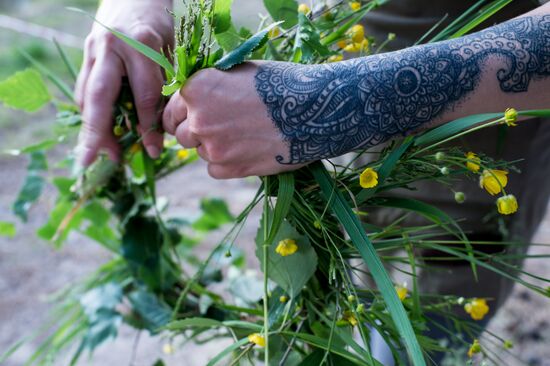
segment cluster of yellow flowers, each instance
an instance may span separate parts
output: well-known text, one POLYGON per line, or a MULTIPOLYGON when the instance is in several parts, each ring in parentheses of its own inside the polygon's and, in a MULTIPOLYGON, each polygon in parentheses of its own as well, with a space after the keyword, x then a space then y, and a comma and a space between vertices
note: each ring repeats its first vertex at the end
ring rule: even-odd
POLYGON ((346 52, 352 53, 363 52, 368 52, 369 46, 370 45, 369 41, 365 36, 365 31, 363 26, 359 24, 356 24, 347 31, 345 39, 341 40, 337 44, 339 48, 346 52))

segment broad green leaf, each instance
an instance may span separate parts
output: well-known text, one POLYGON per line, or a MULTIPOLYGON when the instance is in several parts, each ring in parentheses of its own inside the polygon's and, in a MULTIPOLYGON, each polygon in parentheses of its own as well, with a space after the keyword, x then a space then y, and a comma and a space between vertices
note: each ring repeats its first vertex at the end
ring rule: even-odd
POLYGON ((212 319, 206 318, 192 317, 194 318, 189 318, 181 320, 171 322, 164 327, 169 330, 176 331, 183 330, 189 328, 213 328, 223 326, 222 322, 212 319))
POLYGON ((171 320, 171 308, 163 302, 156 296, 154 294, 143 289, 140 289, 129 294, 128 297, 133 308, 140 316, 143 321, 146 328, 153 334, 155 334, 171 320))
POLYGON ((235 27, 231 26, 228 30, 222 33, 214 35, 216 40, 218 44, 224 51, 229 52, 233 51, 236 48, 245 40, 241 36, 235 27))
POLYGON ((359 220, 340 191, 334 186, 334 182, 320 161, 311 165, 310 168, 320 187, 326 200, 331 202, 331 209, 350 237, 353 244, 360 253, 372 276, 386 304, 386 306, 403 340, 408 353, 415 366, 424 366, 426 365, 421 348, 415 334, 410 321, 401 301, 399 300, 393 284, 378 255, 372 243, 363 228, 359 220))
MULTIPOLYGON (((292 297, 296 297, 309 280, 316 270, 318 258, 307 236, 300 235, 287 221, 283 221, 272 243, 266 243, 269 245, 268 254, 268 277, 276 283, 292 297), (278 243, 285 239, 291 239, 296 241, 298 249, 294 254, 283 256, 277 253, 276 250, 278 243)), ((264 234, 265 216, 262 220, 256 239, 256 255, 263 267, 264 258, 263 256, 264 234)))
POLYGON ((239 46, 232 51, 227 54, 215 64, 215 67, 222 71, 228 70, 233 67, 242 63, 255 51, 260 48, 264 45, 268 38, 268 32, 280 23, 275 23, 270 26, 252 36, 239 46))
POLYGON ((116 311, 116 307, 122 302, 122 289, 119 284, 113 283, 108 283, 102 286, 94 288, 82 296, 80 303, 89 323, 84 341, 84 346, 90 350, 94 350, 98 346, 107 340, 116 338, 118 329, 122 322, 122 316, 116 311))
POLYGON ((214 4, 214 31, 217 35, 225 32, 230 29, 232 25, 231 18, 231 10, 232 0, 216 0, 214 4))
POLYGON ((51 101, 51 96, 48 91, 43 79, 39 72, 33 69, 28 69, 16 73, 4 81, 0 82, 0 101, 9 107, 28 112, 35 112, 39 110, 44 106, 51 101))
POLYGON ((14 224, 13 223, 5 222, 0 221, 0 237, 8 237, 13 238, 16 234, 16 229, 14 224))
POLYGON ((268 12, 274 21, 278 22, 282 22, 281 25, 282 28, 287 29, 291 28, 298 23, 298 3, 294 0, 263 0, 264 4, 268 12))
POLYGON ((295 52, 299 50, 299 59, 294 61, 299 61, 302 63, 310 63, 314 61, 317 55, 325 57, 331 55, 332 51, 325 45, 321 43, 318 30, 305 14, 299 13, 299 23, 295 38, 294 49, 295 52))
POLYGON ((23 185, 18 194, 17 198, 12 207, 13 212, 24 221, 28 219, 27 215, 28 211, 32 205, 34 203, 38 200, 42 192, 44 184, 44 179, 40 176, 40 172, 48 168, 45 156, 42 152, 33 152, 31 155, 31 160, 27 168, 27 176, 23 185))
POLYGON ((234 218, 230 212, 226 202, 220 199, 202 199, 200 206, 203 213, 201 217, 194 222, 192 226, 195 230, 202 231, 211 231, 217 229, 223 225, 234 221, 234 218))

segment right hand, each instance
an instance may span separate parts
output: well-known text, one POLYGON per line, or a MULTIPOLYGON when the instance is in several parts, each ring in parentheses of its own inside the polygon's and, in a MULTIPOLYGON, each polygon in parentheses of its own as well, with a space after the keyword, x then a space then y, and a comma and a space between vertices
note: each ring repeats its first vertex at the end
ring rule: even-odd
MULTIPOLYGON (((161 68, 153 62, 117 38, 100 24, 95 23, 86 40, 83 64, 76 85, 75 97, 81 108, 84 123, 79 138, 79 145, 77 149, 78 161, 82 166, 88 166, 95 160, 99 151, 105 150, 113 161, 119 161, 120 150, 113 132, 113 107, 119 95, 123 76, 127 76, 132 90, 140 124, 138 129, 142 135, 144 145, 151 158, 157 158, 162 150, 163 136, 155 129, 161 117, 161 91, 164 80, 161 68)), ((172 7, 172 0, 103 0, 96 16, 97 20, 106 25, 124 33, 158 51, 172 46, 174 37, 173 18, 165 10, 172 7)))

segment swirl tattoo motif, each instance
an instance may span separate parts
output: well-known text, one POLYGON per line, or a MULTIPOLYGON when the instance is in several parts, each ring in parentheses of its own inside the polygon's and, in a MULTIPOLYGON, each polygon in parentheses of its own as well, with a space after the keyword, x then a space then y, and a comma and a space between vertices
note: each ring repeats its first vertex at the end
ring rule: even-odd
POLYGON ((503 92, 516 93, 527 91, 531 80, 535 77, 550 76, 550 15, 519 18, 463 38, 338 63, 307 66, 273 62, 262 65, 256 75, 256 89, 268 109, 271 118, 289 146, 289 160, 277 155, 276 160, 282 164, 294 164, 338 156, 357 149, 378 144, 400 134, 404 134, 432 120, 455 105, 465 100, 478 84, 484 71, 486 58, 493 55, 502 58, 504 66, 497 71, 496 77, 503 92))

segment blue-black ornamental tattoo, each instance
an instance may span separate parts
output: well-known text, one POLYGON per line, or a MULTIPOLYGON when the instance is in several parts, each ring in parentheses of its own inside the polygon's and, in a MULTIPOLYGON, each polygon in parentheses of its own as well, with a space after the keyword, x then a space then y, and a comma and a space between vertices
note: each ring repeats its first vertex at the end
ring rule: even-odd
POLYGON ((261 65, 256 76, 256 89, 267 107, 271 118, 289 145, 289 160, 277 155, 277 162, 284 164, 294 164, 338 156, 356 149, 375 145, 397 135, 406 133, 430 121, 455 105, 465 100, 478 84, 485 69, 484 63, 488 56, 500 56, 505 62, 495 75, 503 92, 527 92, 531 79, 550 75, 550 16, 517 19, 475 34, 462 38, 339 63, 308 66, 274 62, 261 65))

